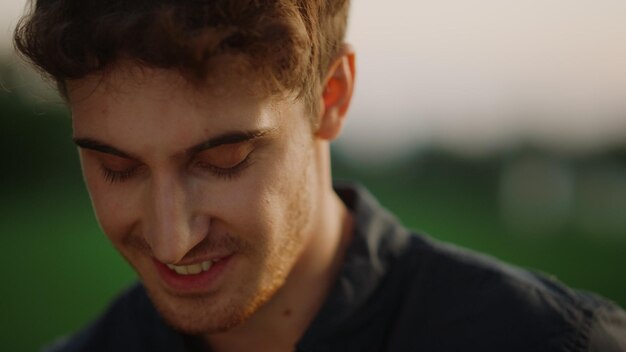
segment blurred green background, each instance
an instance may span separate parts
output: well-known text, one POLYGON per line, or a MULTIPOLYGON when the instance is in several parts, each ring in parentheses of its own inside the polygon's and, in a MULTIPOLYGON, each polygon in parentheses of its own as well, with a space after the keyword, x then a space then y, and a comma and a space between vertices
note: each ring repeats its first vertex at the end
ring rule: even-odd
MULTIPOLYGON (((428 233, 436 238, 471 248, 519 265, 548 273, 574 287, 597 292, 626 306, 626 284, 621 270, 626 267, 626 148, 621 147, 575 156, 560 155, 528 144, 480 157, 463 157, 436 149, 420 148, 392 162, 384 164, 356 163, 338 147, 333 150, 335 177, 345 179, 357 180, 365 185, 408 226, 428 233)), ((0 340, 5 351, 33 351, 57 337, 75 330, 97 315, 117 292, 134 280, 134 275, 109 244, 97 226, 82 182, 76 152, 71 142, 70 120, 66 108, 23 82, 9 65, 1 64, 0 69, 0 113, 0 127, 3 156, 1 189, 0 246, 3 253, 3 264, 0 268, 4 281, 0 288, 0 340)))

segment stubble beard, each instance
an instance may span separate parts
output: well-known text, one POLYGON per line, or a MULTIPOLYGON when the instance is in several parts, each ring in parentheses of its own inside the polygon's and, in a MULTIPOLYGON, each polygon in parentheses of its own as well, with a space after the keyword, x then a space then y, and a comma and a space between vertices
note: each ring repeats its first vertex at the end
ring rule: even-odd
MULTIPOLYGON (((225 297, 223 291, 204 295, 190 296, 177 296, 164 291, 161 287, 153 287, 146 285, 148 294, 157 310, 166 322, 176 330, 189 335, 204 335, 224 332, 242 324, 246 321, 271 299, 284 284, 288 275, 301 253, 304 240, 303 232, 309 220, 308 205, 309 207, 310 194, 305 186, 300 186, 300 190, 289 205, 287 218, 293 220, 287 222, 287 228, 281 231, 284 235, 279 243, 273 247, 257 243, 242 245, 248 252, 241 254, 259 255, 259 248, 266 248, 270 249, 261 261, 265 264, 261 272, 267 273, 266 278, 260 285, 251 286, 246 282, 242 282, 240 287, 236 288, 230 287, 231 297, 225 297)), ((239 239, 234 241, 243 241, 239 239)))

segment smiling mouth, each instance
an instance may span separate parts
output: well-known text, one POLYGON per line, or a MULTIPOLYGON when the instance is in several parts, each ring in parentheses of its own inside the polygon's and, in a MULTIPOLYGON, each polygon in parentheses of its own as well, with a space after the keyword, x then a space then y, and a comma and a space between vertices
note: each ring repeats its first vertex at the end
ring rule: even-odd
POLYGON ((211 260, 203 261, 204 262, 188 265, 179 265, 167 264, 168 268, 180 275, 195 275, 204 272, 208 271, 214 263, 219 262, 220 259, 211 260))

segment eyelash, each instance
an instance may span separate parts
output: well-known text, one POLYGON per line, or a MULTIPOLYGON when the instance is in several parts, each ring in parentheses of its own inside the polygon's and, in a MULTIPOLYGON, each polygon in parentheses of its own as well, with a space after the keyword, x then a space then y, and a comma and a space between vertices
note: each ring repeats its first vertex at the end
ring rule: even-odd
POLYGON ((112 184, 123 181, 133 176, 133 175, 137 169, 137 166, 126 170, 120 171, 115 171, 107 168, 103 166, 101 166, 102 173, 104 178, 108 183, 112 184))
MULTIPOLYGON (((237 176, 244 169, 249 165, 249 159, 250 153, 246 158, 236 165, 230 168, 220 168, 206 163, 196 162, 195 165, 204 170, 210 171, 212 173, 216 176, 225 179, 230 180, 237 176)), ((104 178, 108 183, 113 184, 124 181, 130 178, 134 175, 138 168, 136 167, 121 171, 115 171, 102 166, 100 167, 104 178)))
POLYGON ((249 164, 249 157, 251 153, 249 153, 243 160, 236 165, 230 168, 222 168, 216 167, 208 163, 196 162, 195 165, 204 170, 206 170, 212 173, 218 177, 229 180, 231 180, 240 174, 240 172, 244 170, 249 164))

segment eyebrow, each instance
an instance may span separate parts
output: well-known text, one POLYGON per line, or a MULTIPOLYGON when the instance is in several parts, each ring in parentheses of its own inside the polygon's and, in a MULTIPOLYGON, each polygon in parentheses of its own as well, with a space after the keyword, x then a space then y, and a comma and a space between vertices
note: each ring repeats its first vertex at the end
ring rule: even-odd
POLYGON ((267 128, 258 130, 246 131, 227 133, 211 138, 192 147, 188 151, 188 155, 193 155, 201 151, 217 147, 222 145, 235 144, 248 141, 252 141, 274 132, 277 128, 267 128))
MULTIPOLYGON (((268 128, 258 130, 230 132, 210 138, 189 148, 186 152, 189 155, 193 155, 205 150, 228 144, 235 144, 247 141, 251 141, 262 137, 275 131, 275 128, 268 128)), ((78 137, 73 139, 73 142, 80 148, 92 150, 125 158, 139 160, 139 159, 124 151, 92 138, 82 138, 78 137)))
POLYGON ((95 139, 89 138, 73 138, 73 142, 80 148, 92 150, 108 154, 110 154, 125 158, 132 159, 136 159, 136 158, 127 153, 116 148, 108 145, 95 139))

